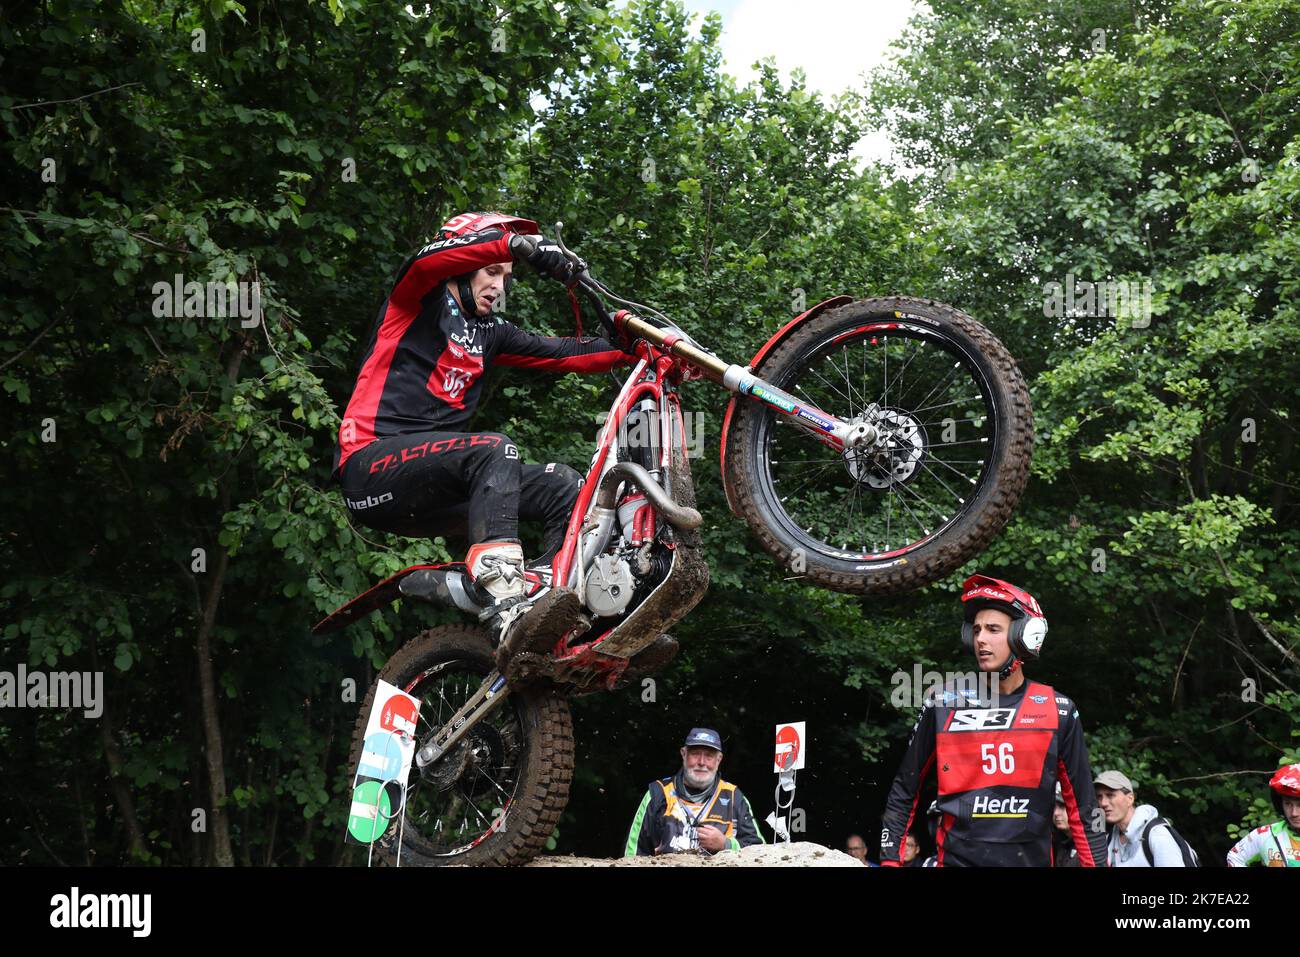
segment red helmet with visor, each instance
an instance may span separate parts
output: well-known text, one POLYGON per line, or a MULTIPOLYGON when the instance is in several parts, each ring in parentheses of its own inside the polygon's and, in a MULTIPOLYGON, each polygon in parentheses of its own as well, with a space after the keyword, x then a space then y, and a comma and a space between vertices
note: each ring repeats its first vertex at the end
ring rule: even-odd
POLYGON ((1278 813, 1283 813, 1282 802, 1283 797, 1300 798, 1300 763, 1279 768, 1270 779, 1269 784, 1273 804, 1278 813))
POLYGON ((467 235, 498 226, 505 231, 527 235, 540 233, 538 224, 534 221, 497 212, 465 212, 451 217, 439 230, 441 237, 448 238, 467 235))
MULTIPOLYGON (((539 232, 538 224, 534 221, 497 212, 467 212, 454 215, 439 228, 439 235, 443 240, 470 235, 491 228, 500 228, 507 233, 515 233, 523 235, 533 235, 539 232)), ((463 307, 472 316, 477 317, 480 311, 475 301, 470 281, 471 272, 453 278, 463 307)), ((507 276, 504 285, 504 292, 507 297, 513 286, 513 276, 507 276)), ((504 304, 504 295, 498 304, 504 304)))
POLYGON ((1010 651, 1019 659, 1035 659, 1039 657, 1048 628, 1046 619, 1036 599, 1026 591, 1006 581, 976 574, 964 581, 961 600, 964 606, 964 618, 962 628, 962 638, 964 649, 974 651, 973 624, 978 611, 983 608, 994 608, 1009 615, 1012 621, 1009 633, 1010 651))

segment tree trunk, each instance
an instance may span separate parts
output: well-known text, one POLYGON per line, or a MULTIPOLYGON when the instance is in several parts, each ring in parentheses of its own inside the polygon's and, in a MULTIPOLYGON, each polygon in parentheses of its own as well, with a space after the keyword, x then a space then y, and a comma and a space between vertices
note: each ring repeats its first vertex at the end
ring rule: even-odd
MULTIPOLYGON (((97 723, 101 742, 109 772, 109 779, 116 805, 127 831, 129 847, 133 862, 140 862, 147 859, 148 855, 143 836, 135 811, 133 799, 130 790, 122 778, 123 762, 113 733, 112 712, 109 706, 108 696, 104 695, 102 703, 102 713, 97 723)), ((99 672, 99 660, 96 643, 92 640, 90 649, 93 669, 99 672)))
POLYGON ((109 770, 110 782, 118 809, 127 830, 130 851, 134 861, 141 862, 147 858, 148 854, 141 829, 139 825, 130 791, 122 777, 122 760, 110 725, 109 710, 105 701, 103 714, 98 722, 101 740, 109 770))
POLYGON ((89 833, 86 826, 85 809, 85 803, 83 799, 78 766, 74 763, 72 769, 72 775, 77 814, 84 851, 84 866, 89 867, 93 866, 93 855, 89 833))
MULTIPOLYGON (((229 555, 225 546, 218 546, 210 585, 205 600, 196 645, 200 690, 201 716, 205 742, 205 755, 209 789, 209 830, 213 863, 225 867, 235 866, 228 819, 225 807, 227 791, 223 760, 223 749, 217 696, 211 649, 211 638, 224 584, 229 555)), ((219 499, 222 521, 229 508, 231 493, 230 486, 236 471, 233 461, 219 485, 219 499)), ((229 361, 227 368, 227 382, 232 386, 237 379, 244 349, 242 342, 229 361)))
MULTIPOLYGON (((271 867, 274 863, 274 853, 281 805, 282 801, 274 801, 272 815, 268 829, 267 844, 263 864, 271 867)), ((267 788, 268 793, 274 794, 274 783, 279 777, 280 759, 278 753, 273 761, 270 776, 270 782, 267 788)))
POLYGON ((211 636, 228 562, 228 553, 224 547, 220 547, 199 630, 196 646, 199 675, 202 725, 204 731, 206 768, 209 785, 209 799, 208 820, 213 862, 218 866, 233 866, 234 862, 225 803, 227 792, 222 756, 223 751, 214 673, 211 655, 211 636))

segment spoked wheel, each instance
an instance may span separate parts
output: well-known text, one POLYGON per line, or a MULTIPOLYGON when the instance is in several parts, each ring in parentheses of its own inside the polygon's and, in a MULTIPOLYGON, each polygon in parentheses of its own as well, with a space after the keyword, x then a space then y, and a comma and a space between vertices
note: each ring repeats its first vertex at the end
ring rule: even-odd
POLYGON ((766 549, 791 570, 824 587, 849 593, 886 594, 909 590, 940 579, 983 550, 1007 522, 1026 485, 1033 442, 1032 416, 1027 389, 1012 357, 995 337, 970 317, 946 305, 918 299, 890 298, 859 301, 816 317, 778 346, 755 372, 777 387, 849 422, 870 424, 880 436, 874 444, 840 453, 766 407, 744 400, 728 442, 727 462, 739 509, 766 549))
MULTIPOLYGON (((396 863, 400 826, 402 865, 505 865, 525 863, 542 850, 566 805, 573 767, 572 726, 567 702, 552 690, 538 688, 513 692, 446 754, 423 770, 413 765, 408 778, 404 822, 395 815, 401 792, 393 803, 394 822, 374 849, 387 863, 396 863)), ((430 629, 410 641, 389 661, 379 676, 421 701, 416 740, 422 742, 470 699, 494 665, 493 650, 482 629, 457 625, 430 629)), ((362 755, 366 725, 377 683, 364 701, 354 735, 350 772, 355 770, 362 755)))

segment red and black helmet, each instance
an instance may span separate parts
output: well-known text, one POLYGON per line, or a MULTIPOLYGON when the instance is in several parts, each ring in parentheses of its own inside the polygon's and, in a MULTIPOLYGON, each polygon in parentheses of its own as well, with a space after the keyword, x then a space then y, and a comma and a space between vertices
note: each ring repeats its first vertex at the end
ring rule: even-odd
POLYGON ((1047 621, 1036 599, 1026 591, 1008 582, 978 574, 964 581, 961 599, 964 606, 964 618, 962 628, 963 647, 968 651, 974 651, 973 623, 977 612, 983 608, 994 608, 1009 615, 1012 621, 1009 633, 1010 651, 1019 659, 1035 659, 1039 657, 1048 628, 1047 621))
POLYGON ((1272 792, 1272 799, 1277 812, 1282 813, 1281 800, 1283 796, 1300 798, 1300 763, 1279 768, 1270 779, 1269 786, 1272 792))
POLYGON ((443 238, 449 238, 471 234, 497 226, 507 232, 512 232, 526 235, 539 233, 538 224, 534 221, 497 212, 466 212, 452 216, 438 231, 443 238))
MULTIPOLYGON (((534 221, 497 212, 467 212, 454 215, 439 229, 440 238, 447 239, 470 235, 487 229, 499 227, 506 232, 527 235, 537 234, 539 230, 538 224, 534 221)), ((463 306, 471 316, 478 317, 478 310, 470 286, 470 272, 459 276, 453 277, 463 306)), ((507 297, 513 287, 513 276, 506 278, 504 289, 507 297)))

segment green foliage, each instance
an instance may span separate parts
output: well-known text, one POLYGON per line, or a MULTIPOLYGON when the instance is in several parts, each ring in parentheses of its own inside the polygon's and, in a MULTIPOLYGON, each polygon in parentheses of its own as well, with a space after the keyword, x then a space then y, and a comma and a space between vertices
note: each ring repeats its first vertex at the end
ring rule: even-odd
MULTIPOLYGON (((336 429, 371 322, 395 270, 451 210, 497 207, 555 223, 609 285, 666 311, 720 355, 742 363, 797 310, 833 295, 919 294, 951 301, 989 325, 1019 359, 1031 383, 1039 436, 1030 491, 1008 530, 969 568, 1020 580, 1043 601, 1053 630, 1035 674, 1078 700, 1097 767, 1122 767, 1210 860, 1239 829, 1270 820, 1261 782, 1300 749, 1296 423, 1300 158, 1295 2, 933 0, 869 91, 828 101, 767 63, 747 86, 720 72, 719 18, 695 22, 669 0, 432 5, 330 2, 101 5, 79 0, 6 12, 0 243, 8 321, 0 332, 6 474, 0 662, 105 672, 106 710, 94 734, 72 712, 6 715, 0 733, 9 778, 62 783, 16 799, 9 861, 203 863, 221 859, 220 838, 192 828, 194 808, 213 809, 205 727, 220 725, 229 843, 236 863, 341 862, 348 740, 357 706, 339 692, 350 677, 363 693, 376 668, 430 616, 426 609, 389 609, 326 641, 309 636, 311 622, 405 564, 449 557, 445 546, 353 528, 330 475, 336 429), (1076 280, 1149 284, 1150 323, 1050 308, 1048 287, 1076 280), (178 273, 186 283, 259 282, 263 322, 167 313, 178 273), (891 125, 906 167, 856 166, 852 153, 869 122, 891 125), (202 701, 201 661, 211 661, 215 702, 202 701)), ((956 575, 917 594, 868 603, 786 581, 726 508, 716 454, 726 394, 693 382, 684 400, 705 441, 693 465, 714 585, 676 635, 684 650, 648 704, 633 691, 578 701, 578 781, 555 847, 612 853, 647 780, 671 772, 678 739, 691 724, 714 723, 728 740, 728 776, 748 788, 761 818, 772 724, 807 717, 819 770, 799 785, 817 841, 872 829, 914 714, 889 705, 892 673, 965 668, 957 646, 956 575)), ((529 461, 585 462, 614 387, 609 379, 515 372, 491 381, 478 422, 511 435, 529 461)), ((554 285, 523 280, 511 297, 512 318, 542 332, 569 333, 568 301, 554 285)))
POLYGON ((906 108, 894 129, 919 137, 910 156, 926 163, 929 226, 945 251, 952 295, 997 330, 1030 373, 1040 436, 1033 487, 1014 524, 983 560, 1032 585, 1053 622, 1044 667, 1077 696, 1091 735, 1094 764, 1120 766, 1202 846, 1223 849, 1223 825, 1261 795, 1261 773, 1284 756, 1296 678, 1295 488, 1296 331, 1294 245, 1299 167, 1294 72, 1300 11, 1294 3, 1017 4, 1036 13, 1015 26, 1005 3, 934 4, 934 15, 917 21, 910 54, 878 81, 872 96, 881 108, 906 108), (1104 314, 1077 315, 1048 308, 1048 283, 1066 284, 1068 272, 1080 280, 1150 283, 1149 326, 1104 314), (970 118, 958 139, 948 125, 948 115, 970 118), (1103 50, 1084 41, 1093 29, 1107 30, 1103 50))

